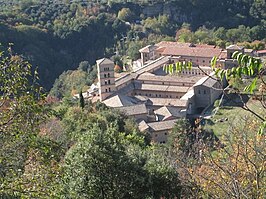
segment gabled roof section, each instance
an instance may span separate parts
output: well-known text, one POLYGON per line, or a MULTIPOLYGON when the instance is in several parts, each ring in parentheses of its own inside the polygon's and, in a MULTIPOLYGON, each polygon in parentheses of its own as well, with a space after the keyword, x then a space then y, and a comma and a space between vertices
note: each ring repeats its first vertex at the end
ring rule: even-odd
POLYGON ((149 73, 145 72, 137 77, 137 80, 144 81, 146 80, 147 81, 166 82, 177 83, 189 83, 193 85, 195 83, 201 78, 200 76, 186 77, 187 76, 183 77, 172 75, 168 75, 162 76, 156 75, 149 73))
POLYGON ((126 115, 131 116, 145 114, 149 113, 148 112, 146 108, 145 104, 136 104, 138 105, 134 105, 121 107, 118 108, 120 111, 125 113, 126 115))
POLYGON ((139 50, 140 53, 148 53, 151 45, 147 45, 149 46, 146 46, 140 49, 139 50))
POLYGON ((230 46, 226 47, 227 51, 228 49, 231 50, 243 50, 244 47, 233 44, 234 45, 228 45, 230 46))
POLYGON ((182 113, 180 112, 181 110, 182 109, 178 108, 167 106, 163 106, 165 107, 162 107, 159 109, 153 112, 158 116, 159 116, 159 119, 160 117, 162 121, 163 121, 169 118, 170 117, 175 117, 177 118, 182 117, 182 113))
POLYGON ((102 64, 114 64, 114 62, 107 58, 101 58, 103 59, 96 60, 97 65, 102 64))
POLYGON ((187 107, 187 101, 185 100, 176 99, 172 98, 148 98, 147 103, 148 105, 159 106, 168 106, 181 107, 185 107, 183 108, 187 107))
POLYGON ((204 77, 197 82, 194 86, 201 86, 199 85, 205 86, 210 88, 214 86, 214 84, 219 80, 216 80, 213 76, 214 76, 214 72, 209 75, 213 77, 214 78, 212 78, 208 76, 204 77))
POLYGON ((113 107, 113 108, 117 107, 130 106, 135 104, 135 102, 132 97, 131 99, 130 97, 118 94, 117 94, 113 96, 112 96, 109 98, 103 101, 103 103, 107 105, 109 107, 113 107))
POLYGON ((139 123, 138 127, 141 132, 142 132, 149 129, 149 127, 145 121, 143 120, 139 123))
POLYGON ((159 68, 163 66, 169 62, 170 57, 168 56, 164 57, 164 56, 160 57, 158 59, 154 60, 151 62, 136 70, 134 71, 138 74, 141 74, 147 72, 151 72, 158 69, 159 68))
POLYGON ((178 121, 176 120, 166 120, 168 121, 163 121, 157 122, 147 123, 147 124, 150 128, 151 131, 161 131, 170 130, 174 127, 176 122, 178 121))
POLYGON ((207 48, 201 47, 174 47, 170 46, 172 47, 167 47, 162 53, 162 55, 166 56, 170 55, 175 56, 185 56, 202 57, 211 58, 215 56, 219 56, 222 50, 223 49, 218 48, 214 48, 206 47, 207 48))

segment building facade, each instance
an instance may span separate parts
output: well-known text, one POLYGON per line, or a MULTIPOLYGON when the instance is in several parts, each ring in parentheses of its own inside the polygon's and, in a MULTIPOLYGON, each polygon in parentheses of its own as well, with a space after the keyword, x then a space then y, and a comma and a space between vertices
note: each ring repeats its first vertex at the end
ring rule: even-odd
POLYGON ((114 78, 114 64, 111 60, 104 58, 97 61, 99 93, 99 99, 108 106, 119 109, 127 115, 136 119, 139 124, 140 130, 149 132, 154 142, 163 143, 167 142, 167 137, 170 131, 174 126, 177 119, 194 115, 200 115, 203 110, 214 103, 221 95, 223 91, 223 84, 217 80, 210 66, 212 57, 216 56, 218 59, 218 66, 225 68, 235 67, 236 63, 232 58, 232 54, 236 51, 253 53, 251 51, 247 51, 243 48, 235 45, 230 46, 224 50, 212 45, 197 45, 185 43, 171 42, 161 42, 154 45, 150 45, 140 49, 142 67, 132 72, 124 74, 118 78, 114 78), (192 69, 183 70, 177 74, 167 74, 163 69, 164 65, 173 64, 181 61, 189 61, 193 64, 192 69))

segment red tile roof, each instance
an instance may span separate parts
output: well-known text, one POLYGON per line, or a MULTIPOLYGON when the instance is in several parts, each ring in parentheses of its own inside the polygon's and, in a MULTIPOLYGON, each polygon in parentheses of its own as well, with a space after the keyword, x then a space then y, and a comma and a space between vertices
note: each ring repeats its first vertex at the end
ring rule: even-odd
POLYGON ((265 53, 266 53, 266 49, 264 50, 258 50, 257 52, 258 54, 265 53))
POLYGON ((215 56, 219 56, 222 50, 218 48, 212 48, 206 47, 208 48, 198 47, 186 47, 182 48, 174 47, 167 47, 162 54, 163 55, 183 56, 203 57, 210 58, 211 58, 215 56))

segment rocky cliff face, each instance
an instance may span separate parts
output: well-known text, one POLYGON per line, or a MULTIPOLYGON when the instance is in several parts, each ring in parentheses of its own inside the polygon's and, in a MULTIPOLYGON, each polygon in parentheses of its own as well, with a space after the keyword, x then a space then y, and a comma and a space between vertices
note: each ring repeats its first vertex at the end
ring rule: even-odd
POLYGON ((185 12, 177 5, 173 3, 159 3, 157 4, 156 4, 149 6, 143 8, 143 14, 148 17, 151 17, 160 15, 167 15, 173 20, 179 23, 185 23, 183 22, 191 23, 193 14, 192 12, 185 12))

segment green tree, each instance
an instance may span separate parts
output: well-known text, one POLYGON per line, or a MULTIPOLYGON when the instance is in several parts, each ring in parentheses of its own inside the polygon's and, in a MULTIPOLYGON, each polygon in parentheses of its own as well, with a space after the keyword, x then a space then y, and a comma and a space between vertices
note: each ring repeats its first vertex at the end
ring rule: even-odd
POLYGON ((32 74, 30 64, 19 56, 13 54, 11 48, 6 51, 0 51, 0 94, 0 155, 0 198, 11 197, 38 197, 51 194, 54 179, 52 173, 46 172, 47 170, 41 168, 46 160, 49 165, 49 160, 53 159, 49 152, 48 142, 44 143, 43 137, 39 135, 39 125, 46 120, 49 111, 44 106, 44 97, 41 91, 41 87, 37 83, 38 78, 37 73, 32 74), (45 172, 36 174, 36 170, 44 171, 45 172), (39 174, 38 182, 34 181, 39 174), (33 157, 38 157, 39 162, 33 157))
POLYGON ((83 109, 85 107, 85 103, 84 98, 82 92, 83 91, 80 91, 79 96, 79 106, 83 109))
POLYGON ((118 19, 120 19, 122 21, 131 21, 133 18, 134 17, 134 13, 128 8, 122 8, 118 13, 118 17, 117 15, 118 19))
POLYGON ((159 148, 147 146, 148 142, 144 137, 137 129, 137 125, 128 120, 123 114, 107 108, 100 108, 99 111, 94 108, 88 113, 86 106, 82 112, 80 107, 71 107, 65 114, 63 121, 66 133, 70 137, 72 145, 64 158, 62 185, 60 193, 62 198, 72 197, 73 198, 91 198, 95 197, 100 198, 159 198, 163 196, 167 198, 173 198, 180 193, 181 188, 178 174, 174 165, 164 156, 160 157, 159 148))
POLYGON ((65 172, 63 180, 63 189, 62 194, 67 197, 76 198, 142 198, 145 194, 145 187, 143 183, 145 180, 145 174, 141 166, 142 159, 134 159, 128 156, 125 149, 123 136, 118 133, 116 128, 109 126, 107 130, 104 131, 95 126, 92 129, 87 131, 79 138, 77 143, 70 149, 66 156, 64 168, 65 172))

